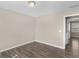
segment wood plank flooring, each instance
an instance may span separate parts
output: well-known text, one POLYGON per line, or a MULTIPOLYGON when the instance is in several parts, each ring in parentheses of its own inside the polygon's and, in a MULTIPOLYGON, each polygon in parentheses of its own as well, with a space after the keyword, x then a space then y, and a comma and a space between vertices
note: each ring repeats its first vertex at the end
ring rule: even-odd
POLYGON ((46 45, 41 43, 35 42, 33 42, 29 44, 15 48, 14 48, 10 50, 5 51, 1 53, 0 52, 1 56, 0 57, 3 58, 73 58, 71 57, 75 58, 74 57, 78 58, 79 56, 79 40, 77 39, 72 39, 72 41, 70 45, 66 47, 66 49, 65 50, 54 47, 46 45))
POLYGON ((79 38, 71 38, 70 43, 67 47, 66 45, 65 56, 75 58, 79 58, 79 38))

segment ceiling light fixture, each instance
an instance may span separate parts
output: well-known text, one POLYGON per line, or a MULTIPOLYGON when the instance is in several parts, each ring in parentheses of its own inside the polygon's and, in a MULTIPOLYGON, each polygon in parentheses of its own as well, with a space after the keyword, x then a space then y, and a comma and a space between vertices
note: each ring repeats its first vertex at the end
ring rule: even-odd
POLYGON ((36 4, 36 2, 34 1, 28 1, 28 3, 30 7, 34 7, 36 4))

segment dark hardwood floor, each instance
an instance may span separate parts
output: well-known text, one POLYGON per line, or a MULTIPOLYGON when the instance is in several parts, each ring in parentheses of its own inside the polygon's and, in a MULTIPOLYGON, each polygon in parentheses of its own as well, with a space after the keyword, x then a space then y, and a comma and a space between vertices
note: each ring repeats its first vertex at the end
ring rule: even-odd
POLYGON ((79 38, 73 38, 70 40, 70 44, 67 46, 66 47, 65 51, 65 55, 73 58, 79 58, 79 38))
POLYGON ((71 44, 67 46, 65 50, 54 47, 46 45, 41 43, 35 42, 22 46, 16 48, 10 49, 12 50, 5 51, 1 53, 0 52, 1 56, 0 57, 3 58, 73 58, 77 57, 78 59, 79 55, 79 39, 71 39, 71 44))

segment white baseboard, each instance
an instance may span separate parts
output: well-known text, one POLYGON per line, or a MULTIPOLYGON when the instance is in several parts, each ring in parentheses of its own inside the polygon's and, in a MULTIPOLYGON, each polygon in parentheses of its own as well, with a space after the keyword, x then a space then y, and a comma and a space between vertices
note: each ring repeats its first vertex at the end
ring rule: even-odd
POLYGON ((34 39, 33 41, 29 41, 24 43, 13 46, 12 47, 1 50, 0 51, 1 52, 9 50, 20 46, 27 44, 34 42, 34 39))
POLYGON ((37 40, 32 40, 34 41, 31 41, 20 44, 13 46, 12 47, 1 50, 0 51, 1 52, 9 50, 20 46, 27 44, 34 42, 37 42, 42 43, 48 45, 59 48, 64 49, 66 48, 64 47, 63 47, 52 44, 41 41, 37 40))
POLYGON ((51 46, 56 47, 61 49, 65 49, 65 47, 63 47, 56 45, 48 43, 42 41, 36 40, 33 41, 41 43, 51 46))

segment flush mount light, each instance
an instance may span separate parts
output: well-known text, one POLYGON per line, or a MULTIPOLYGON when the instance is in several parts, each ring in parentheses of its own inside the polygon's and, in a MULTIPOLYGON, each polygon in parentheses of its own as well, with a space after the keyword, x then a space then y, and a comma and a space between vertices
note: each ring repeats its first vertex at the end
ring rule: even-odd
POLYGON ((36 2, 34 1, 28 1, 28 3, 30 7, 34 7, 36 4, 36 2))

